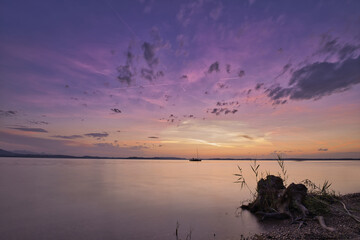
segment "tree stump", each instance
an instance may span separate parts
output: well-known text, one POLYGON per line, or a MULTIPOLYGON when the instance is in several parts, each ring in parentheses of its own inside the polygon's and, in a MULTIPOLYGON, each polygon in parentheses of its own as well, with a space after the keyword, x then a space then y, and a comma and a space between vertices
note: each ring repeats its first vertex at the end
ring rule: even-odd
POLYGON ((308 213, 307 208, 303 204, 305 199, 307 195, 307 189, 305 185, 301 184, 296 184, 292 183, 286 189, 284 185, 282 178, 272 175, 268 175, 266 179, 262 179, 258 181, 257 186, 257 195, 254 201, 246 205, 241 206, 242 209, 246 209, 255 214, 262 217, 262 219, 269 218, 283 219, 288 218, 304 219, 308 213))

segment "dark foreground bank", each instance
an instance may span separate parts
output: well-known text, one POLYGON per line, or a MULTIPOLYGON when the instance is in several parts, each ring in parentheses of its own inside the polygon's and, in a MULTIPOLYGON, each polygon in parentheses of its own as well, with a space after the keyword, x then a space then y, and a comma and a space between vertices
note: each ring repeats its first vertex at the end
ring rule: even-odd
POLYGON ((345 204, 348 211, 359 219, 360 217, 360 193, 346 194, 340 198, 341 202, 334 202, 329 209, 329 212, 323 215, 326 226, 334 230, 326 229, 321 226, 316 218, 308 219, 303 225, 295 224, 291 224, 291 220, 264 220, 263 223, 267 231, 261 234, 257 234, 248 238, 252 240, 275 239, 360 239, 360 223, 348 215, 341 201, 345 204))

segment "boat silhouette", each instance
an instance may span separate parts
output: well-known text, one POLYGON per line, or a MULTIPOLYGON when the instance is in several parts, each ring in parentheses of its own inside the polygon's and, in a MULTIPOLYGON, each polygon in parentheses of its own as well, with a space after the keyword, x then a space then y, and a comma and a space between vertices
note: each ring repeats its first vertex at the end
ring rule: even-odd
POLYGON ((189 161, 202 161, 202 159, 200 159, 198 153, 198 148, 197 150, 197 157, 195 158, 190 158, 189 161))

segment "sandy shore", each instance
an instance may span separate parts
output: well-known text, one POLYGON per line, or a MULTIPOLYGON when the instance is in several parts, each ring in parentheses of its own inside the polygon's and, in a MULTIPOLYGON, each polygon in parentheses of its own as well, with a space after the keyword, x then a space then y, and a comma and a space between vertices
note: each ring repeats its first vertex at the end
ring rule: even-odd
MULTIPOLYGON (((334 202, 330 208, 330 212, 323 216, 327 226, 335 229, 333 232, 322 228, 316 219, 309 219, 299 229, 299 224, 291 224, 290 220, 275 221, 273 220, 266 220, 263 222, 266 232, 261 234, 257 234, 248 238, 253 240, 272 239, 360 239, 360 224, 348 215, 345 212, 344 208, 340 202, 334 202)), ((341 201, 345 203, 348 210, 360 220, 360 193, 354 193, 341 196, 341 201)))

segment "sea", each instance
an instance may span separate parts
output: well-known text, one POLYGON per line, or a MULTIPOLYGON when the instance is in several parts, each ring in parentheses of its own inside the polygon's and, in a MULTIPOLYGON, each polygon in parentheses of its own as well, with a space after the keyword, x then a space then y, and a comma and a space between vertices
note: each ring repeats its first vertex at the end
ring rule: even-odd
MULTIPOLYGON (((258 161, 258 177, 252 172, 253 161, 228 161, 204 160, 200 162, 190 162, 185 160, 85 159, 17 158, 0 158, 0 239, 43 240, 75 239, 80 240, 104 239, 145 240, 181 240, 190 239, 200 240, 215 239, 239 239, 265 230, 263 224, 255 217, 247 211, 241 211, 238 206, 251 200, 258 179, 269 174, 284 175, 277 161, 258 161), (240 170, 248 186, 236 183, 240 170)), ((318 185, 322 185, 326 180, 331 184, 330 188, 337 193, 343 194, 360 192, 360 161, 321 160, 323 161, 285 161, 286 184, 299 183, 307 178, 318 185)))

